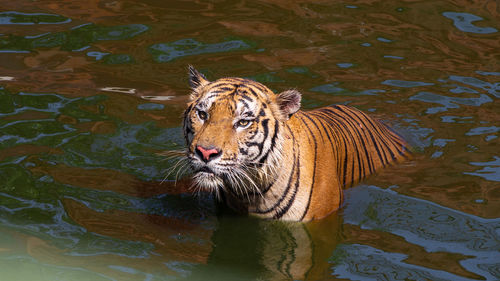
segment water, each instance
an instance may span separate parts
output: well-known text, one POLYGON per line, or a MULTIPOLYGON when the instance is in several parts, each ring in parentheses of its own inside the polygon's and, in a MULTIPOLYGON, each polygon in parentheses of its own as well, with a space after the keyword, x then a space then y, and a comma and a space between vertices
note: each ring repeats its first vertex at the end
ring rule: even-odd
POLYGON ((0 280, 451 280, 500 280, 500 109, 499 105, 500 89, 500 6, 494 1, 465 3, 460 1, 247 1, 190 2, 186 1, 105 1, 84 3, 77 1, 0 1, 0 205, 0 280), (293 87, 303 92, 303 107, 308 109, 336 103, 353 105, 391 124, 413 144, 415 159, 388 169, 348 190, 344 207, 326 219, 305 224, 267 221, 235 216, 217 208, 209 196, 196 197, 189 193, 183 180, 174 185, 175 172, 164 184, 160 183, 175 163, 157 153, 183 147, 181 116, 188 98, 187 65, 192 63, 210 79, 226 76, 247 77, 262 82, 277 92, 293 87))

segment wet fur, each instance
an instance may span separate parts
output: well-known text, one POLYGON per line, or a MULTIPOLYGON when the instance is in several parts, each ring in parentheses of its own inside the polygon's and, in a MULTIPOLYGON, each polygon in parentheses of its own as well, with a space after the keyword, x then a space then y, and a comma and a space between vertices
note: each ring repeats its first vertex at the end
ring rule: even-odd
POLYGON ((193 172, 193 182, 196 189, 212 192, 233 209, 265 218, 299 221, 307 221, 324 217, 337 209, 341 205, 343 189, 390 164, 408 158, 409 152, 405 141, 385 125, 354 108, 341 105, 330 106, 306 112, 299 110, 301 95, 295 89, 276 94, 260 83, 242 78, 224 78, 211 82, 190 66, 191 99, 184 114, 184 130, 187 146, 186 156, 193 172), (223 151, 218 158, 207 162, 195 152, 198 145, 223 151), (240 119, 244 125, 250 119, 248 127, 240 126, 240 119))

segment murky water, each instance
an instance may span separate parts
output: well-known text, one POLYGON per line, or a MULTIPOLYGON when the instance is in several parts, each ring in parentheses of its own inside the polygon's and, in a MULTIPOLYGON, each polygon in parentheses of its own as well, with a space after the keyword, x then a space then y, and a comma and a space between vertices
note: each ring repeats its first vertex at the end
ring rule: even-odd
POLYGON ((347 280, 500 280, 500 7, 497 1, 279 1, 14 1, 1 0, 0 5, 0 280, 347 280), (219 212, 210 196, 193 197, 182 182, 173 185, 174 173, 164 184, 160 183, 174 163, 156 153, 183 147, 180 123, 188 92, 186 66, 191 63, 212 79, 230 75, 252 78, 278 91, 297 87, 303 94, 303 107, 310 108, 336 103, 353 105, 393 125, 415 148, 415 159, 369 178, 363 184, 348 190, 344 208, 324 220, 305 224, 264 221, 219 212))

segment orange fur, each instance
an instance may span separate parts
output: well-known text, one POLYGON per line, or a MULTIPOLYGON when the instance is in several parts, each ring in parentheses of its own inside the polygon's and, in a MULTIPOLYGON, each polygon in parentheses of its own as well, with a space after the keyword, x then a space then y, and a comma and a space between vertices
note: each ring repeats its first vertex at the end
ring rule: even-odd
POLYGON ((184 131, 188 147, 187 156, 195 173, 194 179, 197 188, 212 191, 234 209, 261 217, 297 221, 306 221, 322 218, 339 208, 342 202, 343 189, 390 164, 408 158, 409 152, 405 141, 385 125, 352 107, 340 105, 331 106, 305 112, 300 110, 300 93, 292 89, 276 95, 261 83, 241 78, 224 78, 210 82, 194 69, 190 67, 191 100, 184 116, 184 131))

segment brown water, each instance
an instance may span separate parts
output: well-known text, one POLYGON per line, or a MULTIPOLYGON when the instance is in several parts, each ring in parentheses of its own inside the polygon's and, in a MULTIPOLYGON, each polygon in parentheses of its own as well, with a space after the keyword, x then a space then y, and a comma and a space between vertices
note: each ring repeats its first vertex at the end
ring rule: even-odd
POLYGON ((500 16, 500 5, 494 1, 278 1, 0 1, 0 280, 375 280, 500 280, 500 16), (348 190, 344 208, 326 219, 308 224, 271 222, 219 213, 210 196, 193 197, 182 184, 160 183, 174 163, 156 153, 179 148, 184 144, 179 125, 188 94, 186 65, 193 64, 211 79, 227 76, 251 77, 277 91, 295 87, 303 93, 303 108, 312 108, 335 103, 353 105, 391 124, 411 142, 416 152, 414 160, 391 168, 348 190))

